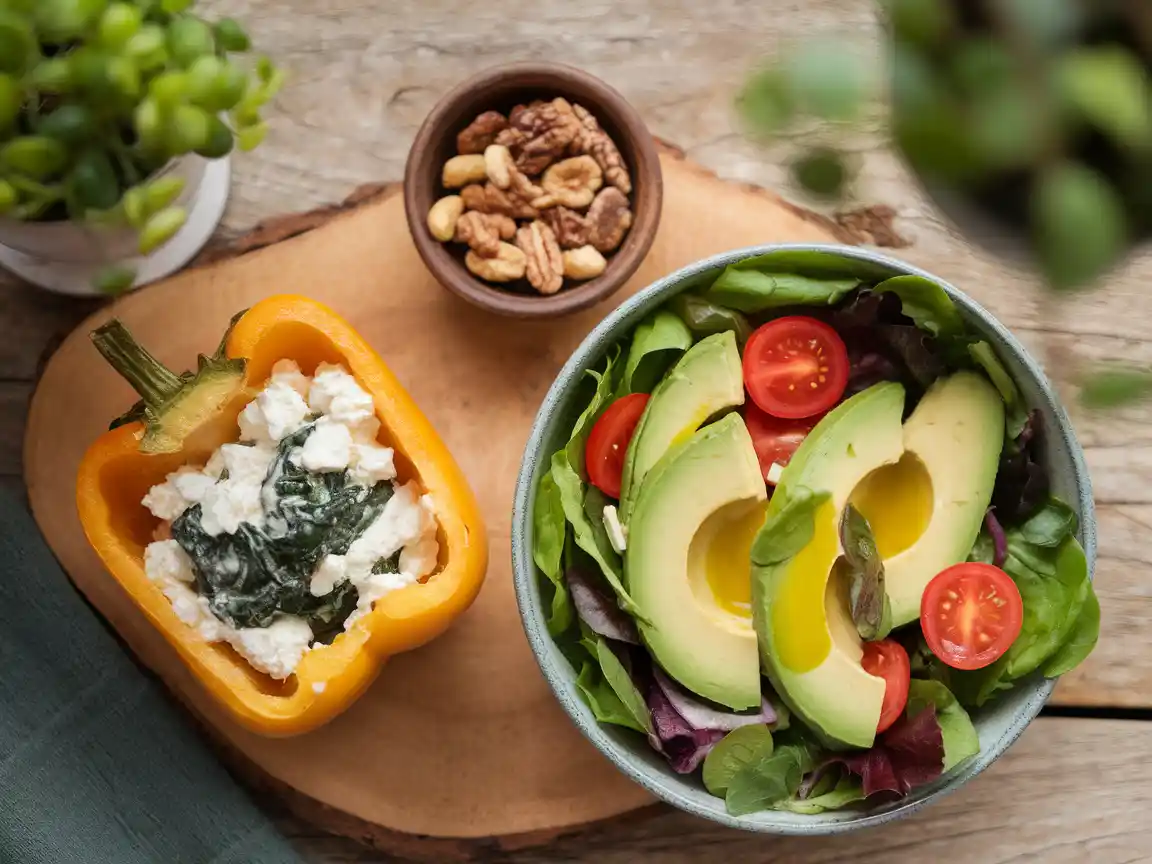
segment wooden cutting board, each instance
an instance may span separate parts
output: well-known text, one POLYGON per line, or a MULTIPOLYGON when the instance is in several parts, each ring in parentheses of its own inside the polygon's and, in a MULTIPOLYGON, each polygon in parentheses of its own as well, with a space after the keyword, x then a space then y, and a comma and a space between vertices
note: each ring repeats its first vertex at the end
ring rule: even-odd
POLYGON ((742 246, 779 241, 879 241, 893 237, 884 213, 863 213, 840 224, 798 209, 761 189, 726 183, 667 148, 662 157, 666 188, 661 228, 650 255, 629 285, 608 303, 578 316, 545 323, 503 319, 475 310, 443 290, 424 269, 408 234, 401 198, 391 186, 363 190, 344 205, 272 222, 216 253, 213 262, 119 300, 72 332, 49 362, 32 401, 25 445, 25 472, 33 512, 54 551, 75 582, 145 664, 189 707, 244 775, 277 794, 302 818, 392 851, 440 860, 463 859, 491 848, 538 841, 648 805, 651 798, 619 773, 583 739, 551 697, 522 633, 513 595, 510 560, 510 520, 514 485, 529 427, 547 388, 570 352, 611 307, 650 281, 701 257, 742 246), (348 712, 317 732, 293 739, 265 739, 238 728, 217 709, 156 630, 147 623, 87 546, 74 509, 74 480, 83 451, 135 397, 99 358, 86 334, 114 313, 169 367, 186 369, 200 352, 213 349, 233 313, 270 294, 296 291, 328 304, 358 328, 400 378, 451 448, 480 500, 489 532, 491 559, 486 585, 474 607, 447 635, 429 646, 391 661, 372 688, 348 712))

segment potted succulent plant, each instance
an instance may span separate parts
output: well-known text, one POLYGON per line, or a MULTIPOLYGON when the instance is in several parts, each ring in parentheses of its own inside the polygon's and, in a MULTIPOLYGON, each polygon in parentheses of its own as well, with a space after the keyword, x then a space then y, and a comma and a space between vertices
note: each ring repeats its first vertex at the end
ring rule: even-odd
MULTIPOLYGON (((891 131, 895 143, 937 204, 972 240, 1035 264, 1055 289, 1088 286, 1152 233, 1152 5, 1145 0, 880 0, 891 39, 891 131)), ((837 196, 850 174, 838 136, 867 98, 866 72, 843 47, 811 44, 798 49, 752 78, 740 101, 751 130, 770 135, 803 116, 829 120, 816 139, 819 143, 794 163, 798 183, 819 195, 837 196)))
POLYGON ((222 215, 228 187, 228 157, 234 147, 249 151, 261 142, 268 130, 259 113, 282 84, 282 74, 265 56, 244 63, 251 41, 239 22, 226 18, 211 23, 193 14, 195 0, 0 0, 0 263, 42 286, 69 293, 118 292, 166 274, 185 263, 207 239, 222 215))

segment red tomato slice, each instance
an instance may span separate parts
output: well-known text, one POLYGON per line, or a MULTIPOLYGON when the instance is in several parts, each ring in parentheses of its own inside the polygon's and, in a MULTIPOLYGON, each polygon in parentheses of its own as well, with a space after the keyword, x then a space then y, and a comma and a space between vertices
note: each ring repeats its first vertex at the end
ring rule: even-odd
POLYGON ((778 418, 793 419, 811 417, 825 412, 839 401, 847 385, 849 370, 848 354, 844 342, 831 326, 807 316, 788 316, 771 321, 758 328, 748 340, 743 356, 743 371, 746 388, 753 401, 764 411, 778 418))
POLYGON ((586 448, 586 468, 590 481, 606 494, 619 500, 623 468, 628 446, 650 397, 646 394, 638 393, 623 397, 615 401, 601 416, 594 425, 589 435, 586 448))
POLYGON ((921 625, 928 647, 942 662, 956 669, 973 670, 986 667, 1003 655, 1019 635, 1022 625, 1023 603, 1017 586, 1008 574, 993 565, 975 562, 965 562, 946 569, 933 578, 924 591, 921 604, 921 625))
POLYGON ((907 703, 910 685, 910 663, 908 655, 902 645, 890 639, 865 643, 863 647, 862 667, 870 674, 885 679, 886 688, 877 733, 883 732, 892 726, 904 712, 907 703))
POLYGON ((788 464, 792 456, 819 419, 818 417, 795 420, 788 420, 772 416, 766 413, 753 403, 745 405, 744 416, 760 464, 761 474, 766 477, 773 462, 783 467, 788 464))

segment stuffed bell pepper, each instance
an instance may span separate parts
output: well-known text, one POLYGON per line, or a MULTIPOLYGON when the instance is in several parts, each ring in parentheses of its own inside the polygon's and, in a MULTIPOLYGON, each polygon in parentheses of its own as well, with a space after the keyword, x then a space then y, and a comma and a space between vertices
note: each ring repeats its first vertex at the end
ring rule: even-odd
POLYGON ((257 733, 280 736, 306 732, 337 716, 365 690, 387 657, 424 644, 441 633, 471 604, 479 590, 487 564, 486 537, 475 500, 446 447, 379 357, 342 318, 313 300, 277 295, 236 316, 215 355, 200 357, 195 371, 173 374, 139 345, 116 319, 91 334, 97 349, 143 398, 90 447, 78 471, 77 504, 86 535, 110 572, 183 658, 201 683, 236 720, 257 733))

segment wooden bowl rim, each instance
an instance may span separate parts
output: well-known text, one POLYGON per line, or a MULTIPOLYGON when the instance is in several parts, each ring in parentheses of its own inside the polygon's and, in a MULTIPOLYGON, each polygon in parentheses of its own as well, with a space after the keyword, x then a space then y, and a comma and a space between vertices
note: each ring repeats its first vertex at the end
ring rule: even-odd
POLYGON ((615 88, 585 71, 563 64, 527 62, 495 66, 457 85, 440 100, 424 120, 409 152, 404 175, 404 202, 408 226, 417 249, 426 266, 446 288, 476 306, 498 314, 521 318, 552 318, 584 310, 611 296, 634 274, 652 246, 660 219, 663 196, 663 181, 655 141, 635 108, 615 88), (454 114, 462 103, 482 101, 483 92, 497 85, 505 92, 517 89, 554 89, 559 97, 575 89, 593 94, 592 100, 582 95, 578 101, 619 129, 621 134, 616 142, 632 173, 634 222, 621 248, 609 258, 608 269, 601 276, 549 296, 528 296, 507 291, 476 278, 449 252, 447 245, 435 240, 427 230, 426 213, 438 196, 436 185, 421 183, 454 114))

